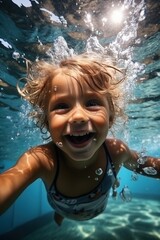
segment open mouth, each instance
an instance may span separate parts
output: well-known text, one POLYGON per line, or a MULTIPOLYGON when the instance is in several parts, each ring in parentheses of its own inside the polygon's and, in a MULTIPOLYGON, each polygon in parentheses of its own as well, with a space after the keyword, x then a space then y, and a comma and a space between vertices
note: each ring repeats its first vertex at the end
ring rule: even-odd
POLYGON ((84 145, 88 143, 92 138, 93 140, 94 134, 95 133, 87 133, 83 134, 85 133, 81 134, 67 135, 66 136, 67 139, 71 144, 76 145, 84 145))

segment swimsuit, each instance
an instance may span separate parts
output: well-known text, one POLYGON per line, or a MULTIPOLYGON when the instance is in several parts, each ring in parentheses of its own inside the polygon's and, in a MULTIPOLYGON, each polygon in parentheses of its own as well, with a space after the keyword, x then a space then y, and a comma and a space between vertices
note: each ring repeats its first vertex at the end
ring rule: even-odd
POLYGON ((105 143, 103 145, 105 150, 106 156, 106 161, 108 158, 108 163, 106 167, 104 175, 102 181, 90 192, 86 194, 76 197, 69 197, 65 196, 58 191, 56 187, 56 182, 58 175, 58 171, 59 167, 57 165, 57 171, 56 176, 53 182, 48 191, 48 200, 50 205, 54 208, 57 213, 64 217, 79 221, 83 220, 87 220, 95 217, 104 211, 106 207, 109 195, 110 190, 114 183, 116 179, 116 175, 112 161, 112 160, 109 153, 105 143))

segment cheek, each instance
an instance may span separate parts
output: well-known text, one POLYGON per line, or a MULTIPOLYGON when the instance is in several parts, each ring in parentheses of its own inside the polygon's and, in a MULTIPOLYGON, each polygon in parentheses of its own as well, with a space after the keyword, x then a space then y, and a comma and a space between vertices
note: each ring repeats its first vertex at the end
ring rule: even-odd
POLYGON ((48 119, 49 127, 49 131, 52 136, 55 135, 57 135, 59 132, 59 134, 63 131, 66 121, 67 120, 63 117, 58 116, 54 115, 50 115, 48 119))
POLYGON ((100 127, 102 127, 106 126, 104 127, 108 126, 109 122, 109 116, 107 112, 105 111, 101 111, 103 112, 98 112, 92 117, 94 118, 92 118, 95 123, 98 123, 96 124, 100 127))

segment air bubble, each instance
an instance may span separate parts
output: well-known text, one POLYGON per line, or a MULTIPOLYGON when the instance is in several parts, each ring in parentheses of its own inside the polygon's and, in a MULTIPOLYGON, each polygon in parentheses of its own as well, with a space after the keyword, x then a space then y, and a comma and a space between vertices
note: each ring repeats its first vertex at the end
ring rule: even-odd
POLYGON ((63 143, 61 142, 56 142, 56 145, 61 148, 63 147, 63 143))
POLYGON ((133 181, 137 181, 138 179, 138 174, 137 173, 133 173, 131 176, 131 178, 133 181))
POLYGON ((107 173, 108 176, 112 176, 113 174, 113 173, 111 169, 109 169, 107 173))
POLYGON ((14 51, 12 55, 12 57, 16 60, 18 60, 20 57, 20 53, 16 51, 14 51))
POLYGON ((53 86, 55 87, 53 88, 56 93, 57 90, 57 86, 53 86))
POLYGON ((103 172, 102 168, 97 168, 99 169, 95 170, 96 175, 100 175, 99 176, 103 174, 103 172))
POLYGON ((147 167, 143 168, 143 170, 146 174, 151 175, 156 175, 157 174, 157 170, 156 170, 152 167, 147 167))
POLYGON ((137 161, 138 163, 142 165, 146 162, 147 158, 148 157, 143 156, 145 157, 142 156, 138 158, 137 161))

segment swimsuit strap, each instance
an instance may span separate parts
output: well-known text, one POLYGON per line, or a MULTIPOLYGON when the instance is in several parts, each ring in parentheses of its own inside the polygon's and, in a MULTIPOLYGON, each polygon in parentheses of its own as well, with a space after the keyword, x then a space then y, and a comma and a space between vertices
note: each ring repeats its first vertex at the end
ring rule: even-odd
POLYGON ((106 156, 106 158, 107 156, 110 163, 112 169, 115 179, 117 179, 117 174, 115 170, 115 166, 114 165, 110 154, 107 147, 105 141, 103 144, 105 150, 106 156))

